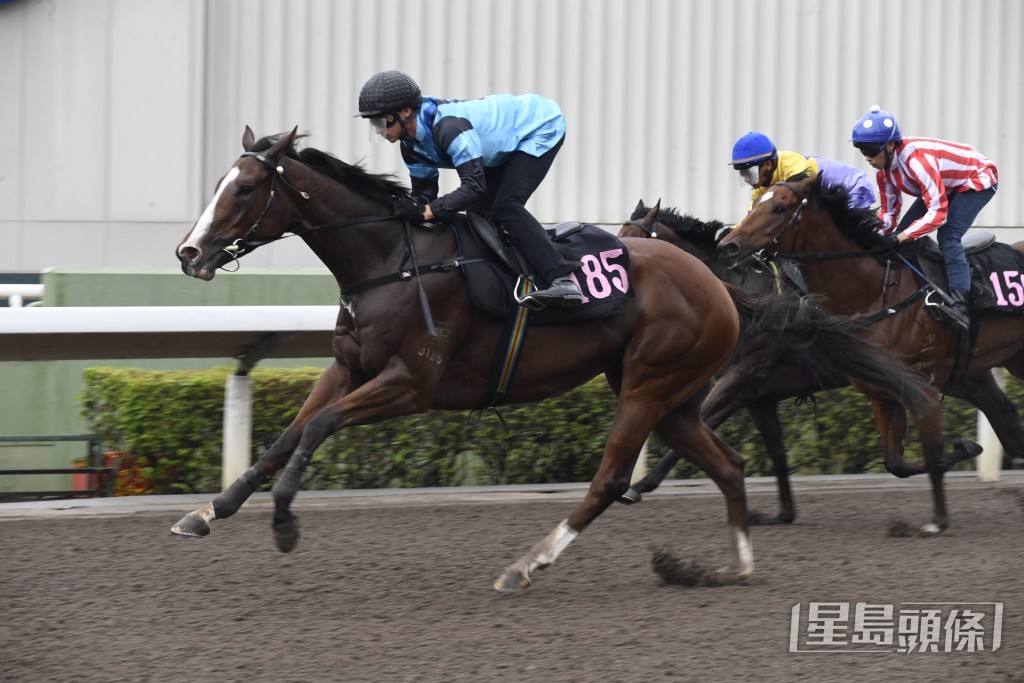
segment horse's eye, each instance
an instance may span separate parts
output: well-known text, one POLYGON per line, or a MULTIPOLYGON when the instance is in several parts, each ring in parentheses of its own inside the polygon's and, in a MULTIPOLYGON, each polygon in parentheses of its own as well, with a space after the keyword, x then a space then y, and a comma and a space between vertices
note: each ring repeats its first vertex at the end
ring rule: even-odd
POLYGON ((253 193, 254 187, 250 184, 243 184, 239 186, 238 193, 241 195, 249 195, 253 193))
POLYGON ((785 213, 786 209, 784 206, 778 205, 772 208, 772 213, 775 214, 781 214, 785 213))

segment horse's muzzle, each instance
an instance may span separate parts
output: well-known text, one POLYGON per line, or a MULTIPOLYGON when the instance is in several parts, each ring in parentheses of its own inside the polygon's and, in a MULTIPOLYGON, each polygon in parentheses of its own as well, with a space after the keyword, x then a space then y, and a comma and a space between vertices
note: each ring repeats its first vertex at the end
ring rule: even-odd
POLYGON ((723 242, 718 244, 718 252, 720 259, 728 268, 733 269, 737 267, 740 259, 741 251, 740 245, 733 242, 723 242))
POLYGON ((178 249, 177 256, 181 264, 182 271, 187 275, 207 281, 212 280, 217 269, 208 262, 202 265, 201 260, 202 254, 200 250, 191 246, 185 246, 178 249))

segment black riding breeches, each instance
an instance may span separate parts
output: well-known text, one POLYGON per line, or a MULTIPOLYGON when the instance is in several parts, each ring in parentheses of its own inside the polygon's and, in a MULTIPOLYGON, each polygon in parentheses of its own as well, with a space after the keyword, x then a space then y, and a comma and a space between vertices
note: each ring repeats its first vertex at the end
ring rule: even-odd
POLYGON ((503 226, 518 246, 539 280, 538 286, 546 286, 555 278, 568 274, 575 264, 567 263, 555 249, 543 227, 526 208, 525 204, 546 176, 564 140, 564 136, 553 148, 539 158, 517 150, 502 166, 485 168, 487 192, 483 199, 473 207, 478 211, 490 211, 497 222, 503 226))

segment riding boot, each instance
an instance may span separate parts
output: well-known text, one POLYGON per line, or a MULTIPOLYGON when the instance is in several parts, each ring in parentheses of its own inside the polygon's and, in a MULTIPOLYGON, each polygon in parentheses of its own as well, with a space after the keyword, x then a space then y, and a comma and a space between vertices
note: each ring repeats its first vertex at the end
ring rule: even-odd
POLYGON ((569 275, 553 279, 547 288, 532 292, 523 298, 524 302, 530 301, 549 306, 574 307, 583 303, 583 295, 575 281, 569 275))
POLYGON ((949 295, 952 303, 943 307, 950 322, 966 331, 970 329, 970 322, 968 308, 968 298, 969 292, 962 290, 950 290, 949 295))

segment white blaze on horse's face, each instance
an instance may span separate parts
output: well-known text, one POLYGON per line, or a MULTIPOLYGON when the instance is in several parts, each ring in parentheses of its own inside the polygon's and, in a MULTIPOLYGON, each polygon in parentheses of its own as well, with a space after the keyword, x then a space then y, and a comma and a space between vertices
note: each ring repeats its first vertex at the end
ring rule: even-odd
POLYGON ((179 255, 186 246, 198 249, 199 243, 209 230, 219 201, 226 188, 236 179, 240 172, 239 166, 234 166, 226 174, 219 185, 211 201, 195 224, 187 239, 179 246, 179 255))
POLYGON ((774 197, 774 191, 767 191, 761 198, 758 203, 764 203, 770 200, 774 197))

